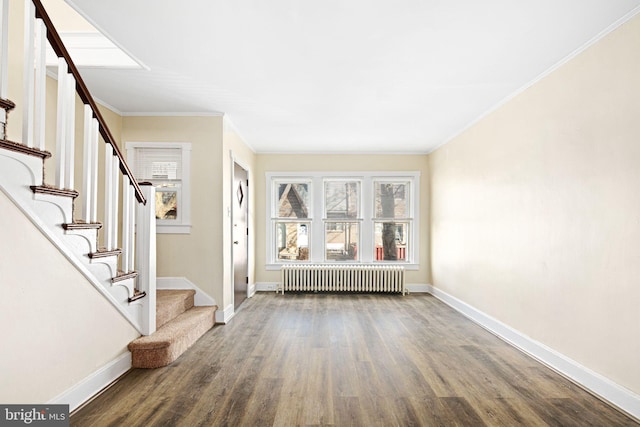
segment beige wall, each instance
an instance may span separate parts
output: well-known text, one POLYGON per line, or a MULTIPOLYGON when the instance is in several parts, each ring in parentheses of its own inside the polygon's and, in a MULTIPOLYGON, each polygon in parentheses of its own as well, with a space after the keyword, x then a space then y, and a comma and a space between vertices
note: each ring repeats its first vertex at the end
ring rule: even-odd
POLYGON ((640 393, 640 336, 637 329, 640 324, 640 129, 640 56, 637 49, 640 38, 640 17, 635 18, 430 155, 431 191, 432 278, 435 286, 635 393, 640 393))
POLYGON ((256 184, 256 229, 256 282, 280 282, 280 271, 269 271, 265 270, 266 260, 266 219, 269 215, 266 211, 266 172, 329 171, 417 171, 421 173, 420 180, 420 227, 419 234, 420 248, 419 271, 407 271, 407 283, 416 284, 430 284, 429 251, 429 217, 428 210, 429 190, 427 157, 422 155, 298 155, 262 154, 258 156, 255 180, 256 184))
POLYGON ((0 320, 3 342, 0 354, 0 401, 5 403, 46 402, 66 391, 97 370, 127 351, 127 344, 140 335, 122 316, 64 257, 4 194, 0 191, 0 209, 4 218, 0 223, 0 233, 3 241, 12 243, 0 245, 0 320))
POLYGON ((191 161, 191 216, 192 226, 190 234, 157 234, 157 277, 185 277, 215 299, 219 306, 223 299, 223 247, 221 243, 224 235, 223 218, 226 214, 221 198, 223 193, 223 161, 221 157, 222 145, 222 117, 163 117, 124 117, 122 128, 122 144, 129 142, 188 142, 192 144, 191 161))

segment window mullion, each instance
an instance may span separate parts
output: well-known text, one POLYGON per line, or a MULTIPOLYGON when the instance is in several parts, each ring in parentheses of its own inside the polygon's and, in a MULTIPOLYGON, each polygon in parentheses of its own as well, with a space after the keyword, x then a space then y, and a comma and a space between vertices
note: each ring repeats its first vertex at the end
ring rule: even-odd
POLYGON ((324 261, 324 245, 325 245, 323 213, 324 207, 324 184, 322 176, 314 176, 312 180, 312 206, 311 229, 311 238, 310 243, 311 247, 310 256, 310 261, 316 263, 324 261))
POLYGON ((374 242, 374 229, 372 219, 374 215, 374 190, 372 180, 369 178, 363 180, 362 184, 361 205, 361 213, 363 218, 361 232, 361 239, 360 253, 362 262, 372 262, 374 256, 373 252, 374 242))

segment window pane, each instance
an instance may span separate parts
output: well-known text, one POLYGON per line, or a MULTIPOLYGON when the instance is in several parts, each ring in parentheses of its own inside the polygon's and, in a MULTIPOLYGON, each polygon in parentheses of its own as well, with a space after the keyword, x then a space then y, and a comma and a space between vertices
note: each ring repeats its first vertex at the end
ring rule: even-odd
POLYGON ((155 195, 155 201, 156 219, 163 220, 176 220, 178 216, 178 189, 157 188, 155 195))
POLYGON ((276 222, 276 244, 277 260, 281 261, 294 260, 309 260, 309 237, 310 223, 284 222, 276 222))
POLYGON ((375 193, 375 218, 407 218, 410 216, 409 211, 409 182, 380 182, 378 181, 374 183, 375 193))
POLYGON ((359 182, 355 181, 325 181, 325 212, 326 218, 358 218, 359 214, 359 182))
POLYGON ((329 222, 325 224, 325 245, 326 260, 335 260, 339 261, 358 260, 359 223, 341 222, 329 222))
POLYGON ((281 218, 309 218, 309 183, 277 183, 277 199, 275 216, 281 218))
POLYGON ((409 223, 387 222, 375 222, 375 245, 374 252, 376 261, 407 261, 409 223))
POLYGON ((138 181, 143 181, 155 179, 166 180, 178 180, 182 179, 182 148, 150 148, 135 148, 135 160, 132 166, 134 175, 138 181))

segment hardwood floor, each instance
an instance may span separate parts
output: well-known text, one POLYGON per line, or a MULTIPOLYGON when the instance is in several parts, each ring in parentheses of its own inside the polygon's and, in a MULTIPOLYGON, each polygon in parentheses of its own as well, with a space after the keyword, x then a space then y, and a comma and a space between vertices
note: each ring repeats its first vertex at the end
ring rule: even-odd
POLYGON ((227 326, 216 326, 171 366, 153 370, 134 370, 89 404, 72 415, 71 426, 295 426, 299 425, 374 426, 634 426, 640 425, 463 317, 431 296, 291 294, 260 293, 243 303, 241 310, 227 326))

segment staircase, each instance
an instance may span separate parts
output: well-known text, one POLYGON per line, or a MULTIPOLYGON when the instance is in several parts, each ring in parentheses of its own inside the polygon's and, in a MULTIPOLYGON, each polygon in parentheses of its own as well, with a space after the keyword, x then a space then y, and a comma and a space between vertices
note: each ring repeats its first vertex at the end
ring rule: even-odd
POLYGON ((194 307, 194 291, 156 291, 155 190, 153 186, 137 184, 97 106, 39 0, 25 0, 25 35, 23 93, 12 94, 23 101, 21 143, 10 141, 8 137, 8 115, 17 105, 8 98, 8 63, 13 60, 7 57, 9 4, 19 6, 12 0, 0 0, 0 190, 10 198, 34 224, 84 276, 143 336, 130 344, 134 367, 158 367, 171 363, 213 325, 216 307, 194 307), (58 56, 56 126, 55 137, 45 135, 45 115, 55 111, 48 111, 46 98, 47 72, 45 53, 47 42, 58 56), (82 102, 84 119, 80 124, 75 122, 77 97, 82 102), (75 169, 81 169, 81 192, 76 190, 75 169), (85 137, 76 145, 75 136, 77 130, 85 137), (53 144, 49 152, 44 146, 53 144), (75 156, 76 149, 83 156, 75 156))
POLYGON ((130 343, 128 347, 132 355, 132 367, 137 368, 156 368, 168 365, 174 361, 199 338, 215 324, 215 313, 217 306, 194 307, 194 300, 195 290, 157 290, 156 317, 157 331, 150 336, 144 336, 130 343))

